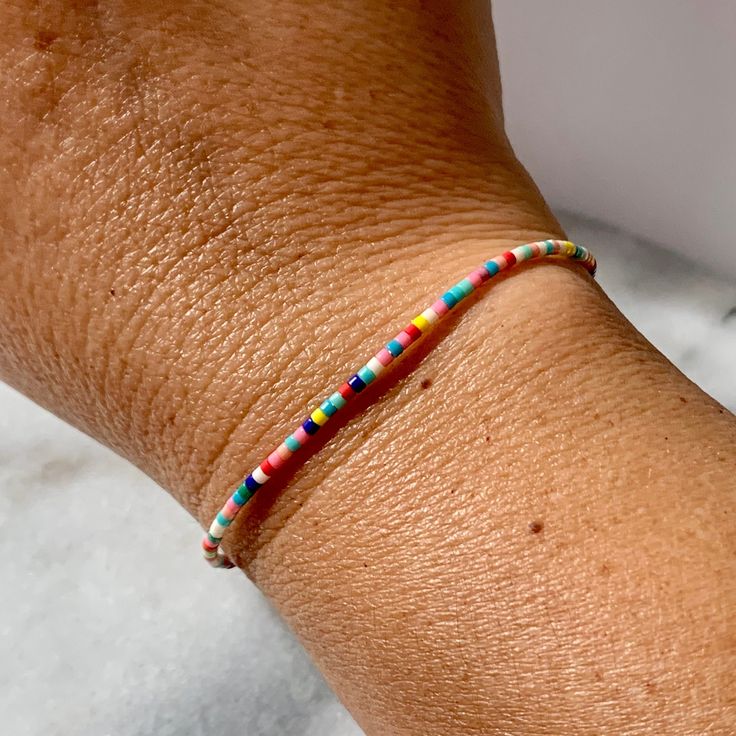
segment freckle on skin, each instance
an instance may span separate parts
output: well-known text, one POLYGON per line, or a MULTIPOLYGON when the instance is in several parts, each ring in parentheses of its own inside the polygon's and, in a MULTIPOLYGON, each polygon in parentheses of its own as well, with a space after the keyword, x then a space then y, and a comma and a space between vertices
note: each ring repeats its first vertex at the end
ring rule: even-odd
POLYGON ((529 529, 530 533, 534 534, 538 534, 543 531, 544 527, 544 522, 536 520, 529 523, 529 529))
POLYGON ((425 389, 429 388, 432 384, 432 382, 431 378, 426 378, 421 381, 421 389, 425 389))
POLYGON ((35 34, 34 43, 34 47, 38 50, 43 51, 47 50, 52 43, 58 38, 58 34, 48 30, 41 29, 35 34))

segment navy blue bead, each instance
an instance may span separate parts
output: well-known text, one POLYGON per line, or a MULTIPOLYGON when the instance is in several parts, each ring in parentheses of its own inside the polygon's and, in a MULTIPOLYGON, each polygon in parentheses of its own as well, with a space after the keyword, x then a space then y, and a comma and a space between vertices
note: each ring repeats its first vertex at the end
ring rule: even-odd
POLYGON ((256 491, 262 484, 257 481, 250 474, 245 480, 245 485, 249 491, 256 491))
POLYGON ((310 435, 313 435, 319 430, 320 426, 309 417, 303 422, 302 426, 306 433, 310 435))
POLYGON ((355 373, 347 382, 350 387, 357 393, 358 393, 365 389, 367 384, 355 373))

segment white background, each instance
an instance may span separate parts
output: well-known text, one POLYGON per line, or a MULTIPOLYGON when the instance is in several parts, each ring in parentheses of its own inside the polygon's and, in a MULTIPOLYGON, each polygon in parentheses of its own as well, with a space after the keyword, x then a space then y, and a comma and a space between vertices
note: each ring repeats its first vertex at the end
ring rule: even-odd
POLYGON ((504 84, 504 95, 509 132, 516 149, 553 207, 584 213, 678 250, 695 254, 723 272, 736 274, 736 1, 725 0, 496 0, 493 5, 504 84))

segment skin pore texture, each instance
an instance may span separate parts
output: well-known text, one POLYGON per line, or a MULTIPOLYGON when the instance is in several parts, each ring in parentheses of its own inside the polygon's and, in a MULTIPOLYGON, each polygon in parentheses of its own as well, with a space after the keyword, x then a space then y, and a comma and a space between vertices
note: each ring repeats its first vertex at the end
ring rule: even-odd
MULTIPOLYGON (((1 7, 0 132, 0 377, 139 465, 205 525, 235 484, 321 400, 414 315, 470 269, 513 245, 563 233, 505 139, 490 9, 485 2, 336 3, 69 0, 34 3, 12 0, 1 7)), ((734 418, 679 373, 632 328, 580 267, 547 263, 528 266, 473 295, 467 306, 420 344, 325 429, 301 466, 267 485, 227 533, 224 548, 274 603, 367 734, 732 734, 736 728, 736 463, 734 418)))

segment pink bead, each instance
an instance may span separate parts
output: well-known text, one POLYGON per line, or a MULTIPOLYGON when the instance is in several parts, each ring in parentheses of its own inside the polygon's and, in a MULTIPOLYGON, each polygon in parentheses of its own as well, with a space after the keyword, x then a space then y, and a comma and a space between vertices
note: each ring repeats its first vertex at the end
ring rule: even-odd
POLYGON ((402 345, 402 347, 406 349, 412 342, 412 337, 402 330, 401 332, 396 335, 394 339, 402 345))
POLYGON ((431 305, 433 309, 438 316, 441 316, 445 314, 449 311, 449 307, 447 305, 442 299, 438 299, 436 302, 431 305))
POLYGON ((278 452, 279 451, 275 450, 270 454, 269 454, 267 459, 274 469, 278 468, 284 464, 284 460, 278 452))
POLYGON ((495 257, 491 260, 496 263, 501 271, 507 268, 508 264, 504 256, 500 255, 495 257))
POLYGON ((283 460, 287 460, 293 453, 283 442, 276 448, 275 452, 279 454, 283 460))
POLYGON ((477 271, 473 271, 468 275, 468 279, 476 288, 482 285, 483 281, 480 275, 477 271))
POLYGON ((306 444, 310 440, 310 435, 304 430, 303 426, 299 426, 293 433, 293 435, 298 442, 302 445, 306 444))
POLYGON ((389 365, 393 361, 393 357, 389 351, 386 348, 382 348, 375 356, 380 363, 384 366, 389 365))
POLYGON ((539 242, 531 243, 532 257, 536 257, 540 255, 541 251, 539 242))
POLYGON ((226 519, 233 519, 238 512, 240 507, 234 502, 232 498, 229 498, 226 503, 221 512, 226 519))

